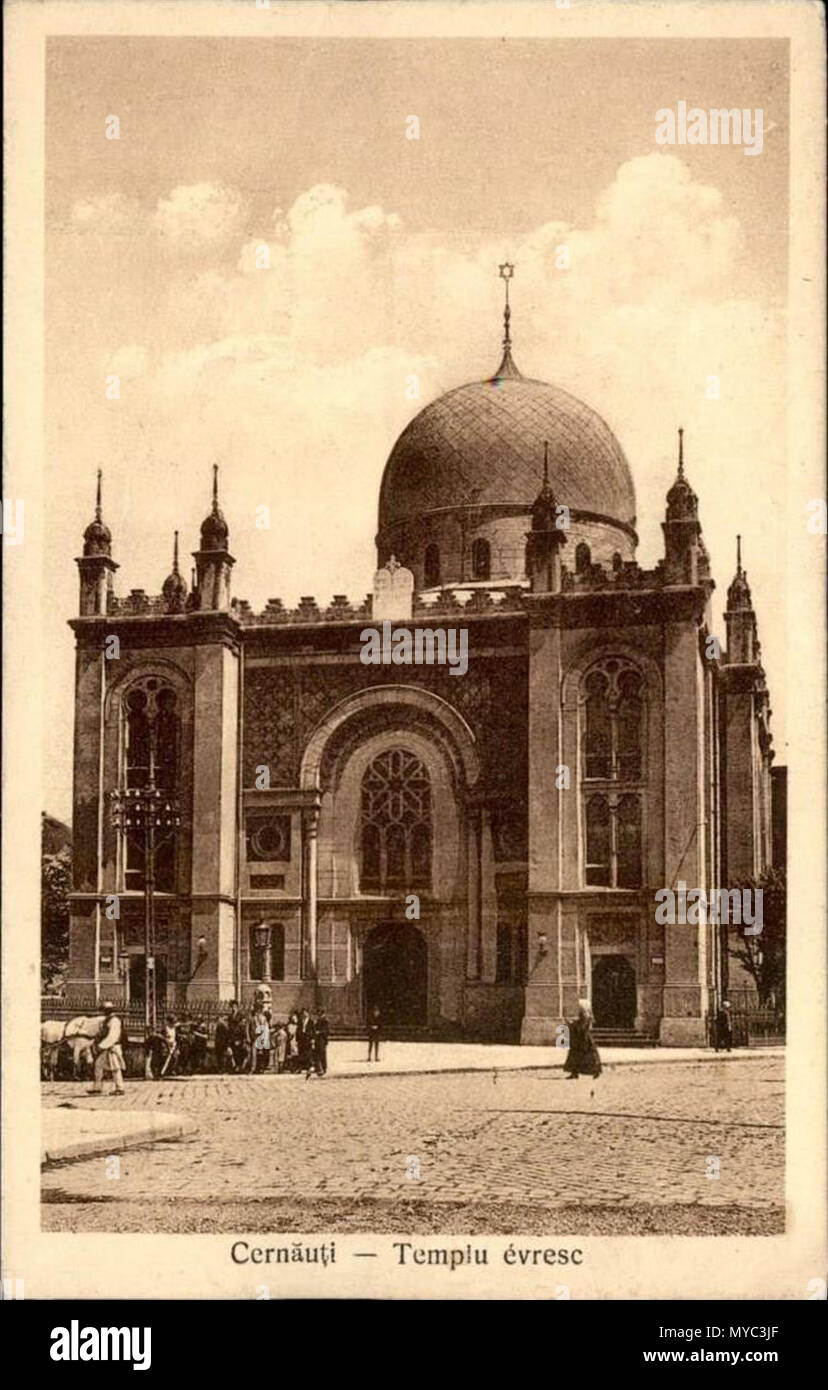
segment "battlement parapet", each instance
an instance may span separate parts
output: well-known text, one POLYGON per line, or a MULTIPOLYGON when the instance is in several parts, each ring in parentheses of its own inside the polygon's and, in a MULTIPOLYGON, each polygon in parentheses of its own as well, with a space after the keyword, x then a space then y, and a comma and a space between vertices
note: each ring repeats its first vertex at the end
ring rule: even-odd
POLYGON ((107 615, 127 617, 167 614, 169 610, 168 602, 163 595, 147 595, 143 589, 137 588, 131 590, 129 594, 121 598, 111 593, 107 596, 107 615))
MULTIPOLYGON (((254 613, 246 600, 233 599, 232 612, 244 626, 296 625, 340 623, 350 621, 373 622, 372 597, 370 592, 359 605, 351 604, 345 595, 335 595, 327 607, 321 607, 312 596, 303 596, 295 609, 286 608, 279 598, 271 598, 261 612, 254 613)), ((413 617, 439 618, 519 612, 523 610, 525 590, 520 586, 510 586, 500 590, 443 590, 436 598, 427 600, 415 593, 413 601, 413 617)))
POLYGON ((663 561, 659 561, 654 569, 643 569, 634 561, 627 561, 614 568, 608 568, 596 563, 580 572, 574 572, 562 566, 562 592, 569 593, 604 591, 651 590, 663 587, 663 561))

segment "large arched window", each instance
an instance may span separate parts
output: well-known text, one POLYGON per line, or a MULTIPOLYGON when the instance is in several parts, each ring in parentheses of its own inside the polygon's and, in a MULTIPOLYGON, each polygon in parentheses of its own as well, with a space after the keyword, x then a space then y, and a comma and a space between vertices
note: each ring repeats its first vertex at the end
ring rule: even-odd
POLYGON ((362 780, 361 809, 361 868, 360 879, 362 891, 378 893, 399 892, 428 888, 431 881, 432 821, 430 781, 423 763, 404 748, 394 748, 376 757, 367 768, 362 780))
POLYGON ((425 547, 424 558, 424 587, 433 587, 440 583, 440 557, 438 544, 432 542, 425 547))
MULTIPOLYGON (((149 787, 151 779, 160 791, 177 794, 180 768, 180 724, 175 691, 160 678, 149 676, 132 686, 124 700, 124 759, 122 786, 129 791, 149 787)), ((146 858, 144 837, 123 826, 124 887, 128 891, 143 891, 145 884, 146 858)), ((155 887, 160 892, 173 892, 175 888, 175 844, 172 835, 159 834, 155 855, 155 887)))
POLYGON ((584 719, 582 791, 585 838, 585 880, 587 885, 626 888, 640 888, 642 881, 643 740, 644 712, 643 681, 640 672, 626 660, 609 658, 591 669, 584 680, 584 719))
POLYGON ((491 573, 491 549, 488 540, 481 538, 476 538, 472 546, 472 577, 476 580, 489 580, 491 573))

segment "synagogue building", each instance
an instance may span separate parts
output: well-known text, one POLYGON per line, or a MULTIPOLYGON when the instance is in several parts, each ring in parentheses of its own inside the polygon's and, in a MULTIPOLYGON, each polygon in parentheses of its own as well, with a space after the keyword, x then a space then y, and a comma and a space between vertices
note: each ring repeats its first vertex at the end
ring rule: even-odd
POLYGON ((679 432, 676 476, 663 504, 663 555, 651 570, 637 564, 635 483, 621 444, 597 411, 556 386, 522 376, 513 358, 507 307, 502 359, 494 375, 450 391, 419 411, 393 445, 380 484, 374 591, 363 600, 303 598, 294 609, 274 598, 258 613, 233 592, 245 563, 231 554, 232 495, 219 497, 217 475, 188 586, 176 558, 157 598, 140 589, 117 596, 118 546, 102 517, 101 494, 79 558, 74 759, 74 870, 68 998, 142 1001, 147 973, 147 872, 152 874, 151 968, 160 1008, 271 993, 274 1017, 324 1003, 334 1031, 358 1030, 375 1003, 390 1034, 548 1043, 586 997, 600 1028, 669 1045, 699 1044, 734 969, 717 923, 657 923, 653 896, 664 887, 715 889, 757 876, 773 861, 770 708, 756 618, 740 554, 727 594, 724 637, 714 641, 713 578, 679 432), (151 845, 130 809, 151 786, 162 810, 151 845), (446 659, 465 632, 466 670, 446 659))

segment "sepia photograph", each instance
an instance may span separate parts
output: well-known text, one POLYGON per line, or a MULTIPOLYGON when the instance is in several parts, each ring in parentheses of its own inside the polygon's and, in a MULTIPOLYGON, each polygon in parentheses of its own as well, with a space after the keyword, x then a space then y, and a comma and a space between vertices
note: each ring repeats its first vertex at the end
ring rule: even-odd
MULTIPOLYGON (((824 696, 825 487, 819 455, 819 191, 802 231, 798 196, 817 187, 824 138, 815 94, 811 153, 795 153, 792 123, 822 81, 821 22, 810 5, 572 5, 518 6, 250 4, 198 6, 49 6, 42 19, 42 169, 25 177, 38 211, 40 357, 26 361, 43 424, 31 467, 2 492, 7 591, 24 584, 38 671, 6 710, 5 741, 37 743, 36 773, 22 786, 7 769, 6 873, 25 883, 27 951, 4 968, 4 1000, 23 989, 27 1013, 6 1012, 4 1069, 40 1109, 27 1158, 11 1165, 32 1204, 41 1298, 65 1289, 47 1250, 105 1248, 129 1266, 120 1296, 161 1297, 188 1237, 208 1237, 210 1293, 180 1288, 166 1297, 342 1296, 372 1286, 372 1297, 826 1297, 818 1214, 824 1205, 824 696), (792 45, 814 40, 806 81, 792 62, 792 45), (614 1244, 625 1263, 608 1293, 614 1244)), ((18 1237, 3 1282, 30 1277, 18 1237)), ((22 642, 22 610, 12 611, 6 651, 22 642)), ((11 6, 22 32, 35 6, 11 6)))

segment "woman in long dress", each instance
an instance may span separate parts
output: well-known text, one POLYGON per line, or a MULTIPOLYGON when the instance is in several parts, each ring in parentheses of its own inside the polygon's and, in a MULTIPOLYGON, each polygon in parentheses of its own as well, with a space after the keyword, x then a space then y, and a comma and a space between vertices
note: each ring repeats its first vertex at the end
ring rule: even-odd
POLYGON ((570 1037, 570 1046, 564 1065, 564 1070, 568 1079, 577 1079, 579 1075, 588 1075, 596 1079, 600 1074, 602 1069, 600 1056, 592 1037, 593 1017, 588 1001, 580 1000, 577 1018, 568 1022, 570 1037))
POLYGON ((287 1070, 292 1072, 298 1069, 298 1016, 295 1011, 290 1014, 287 1026, 287 1070))

